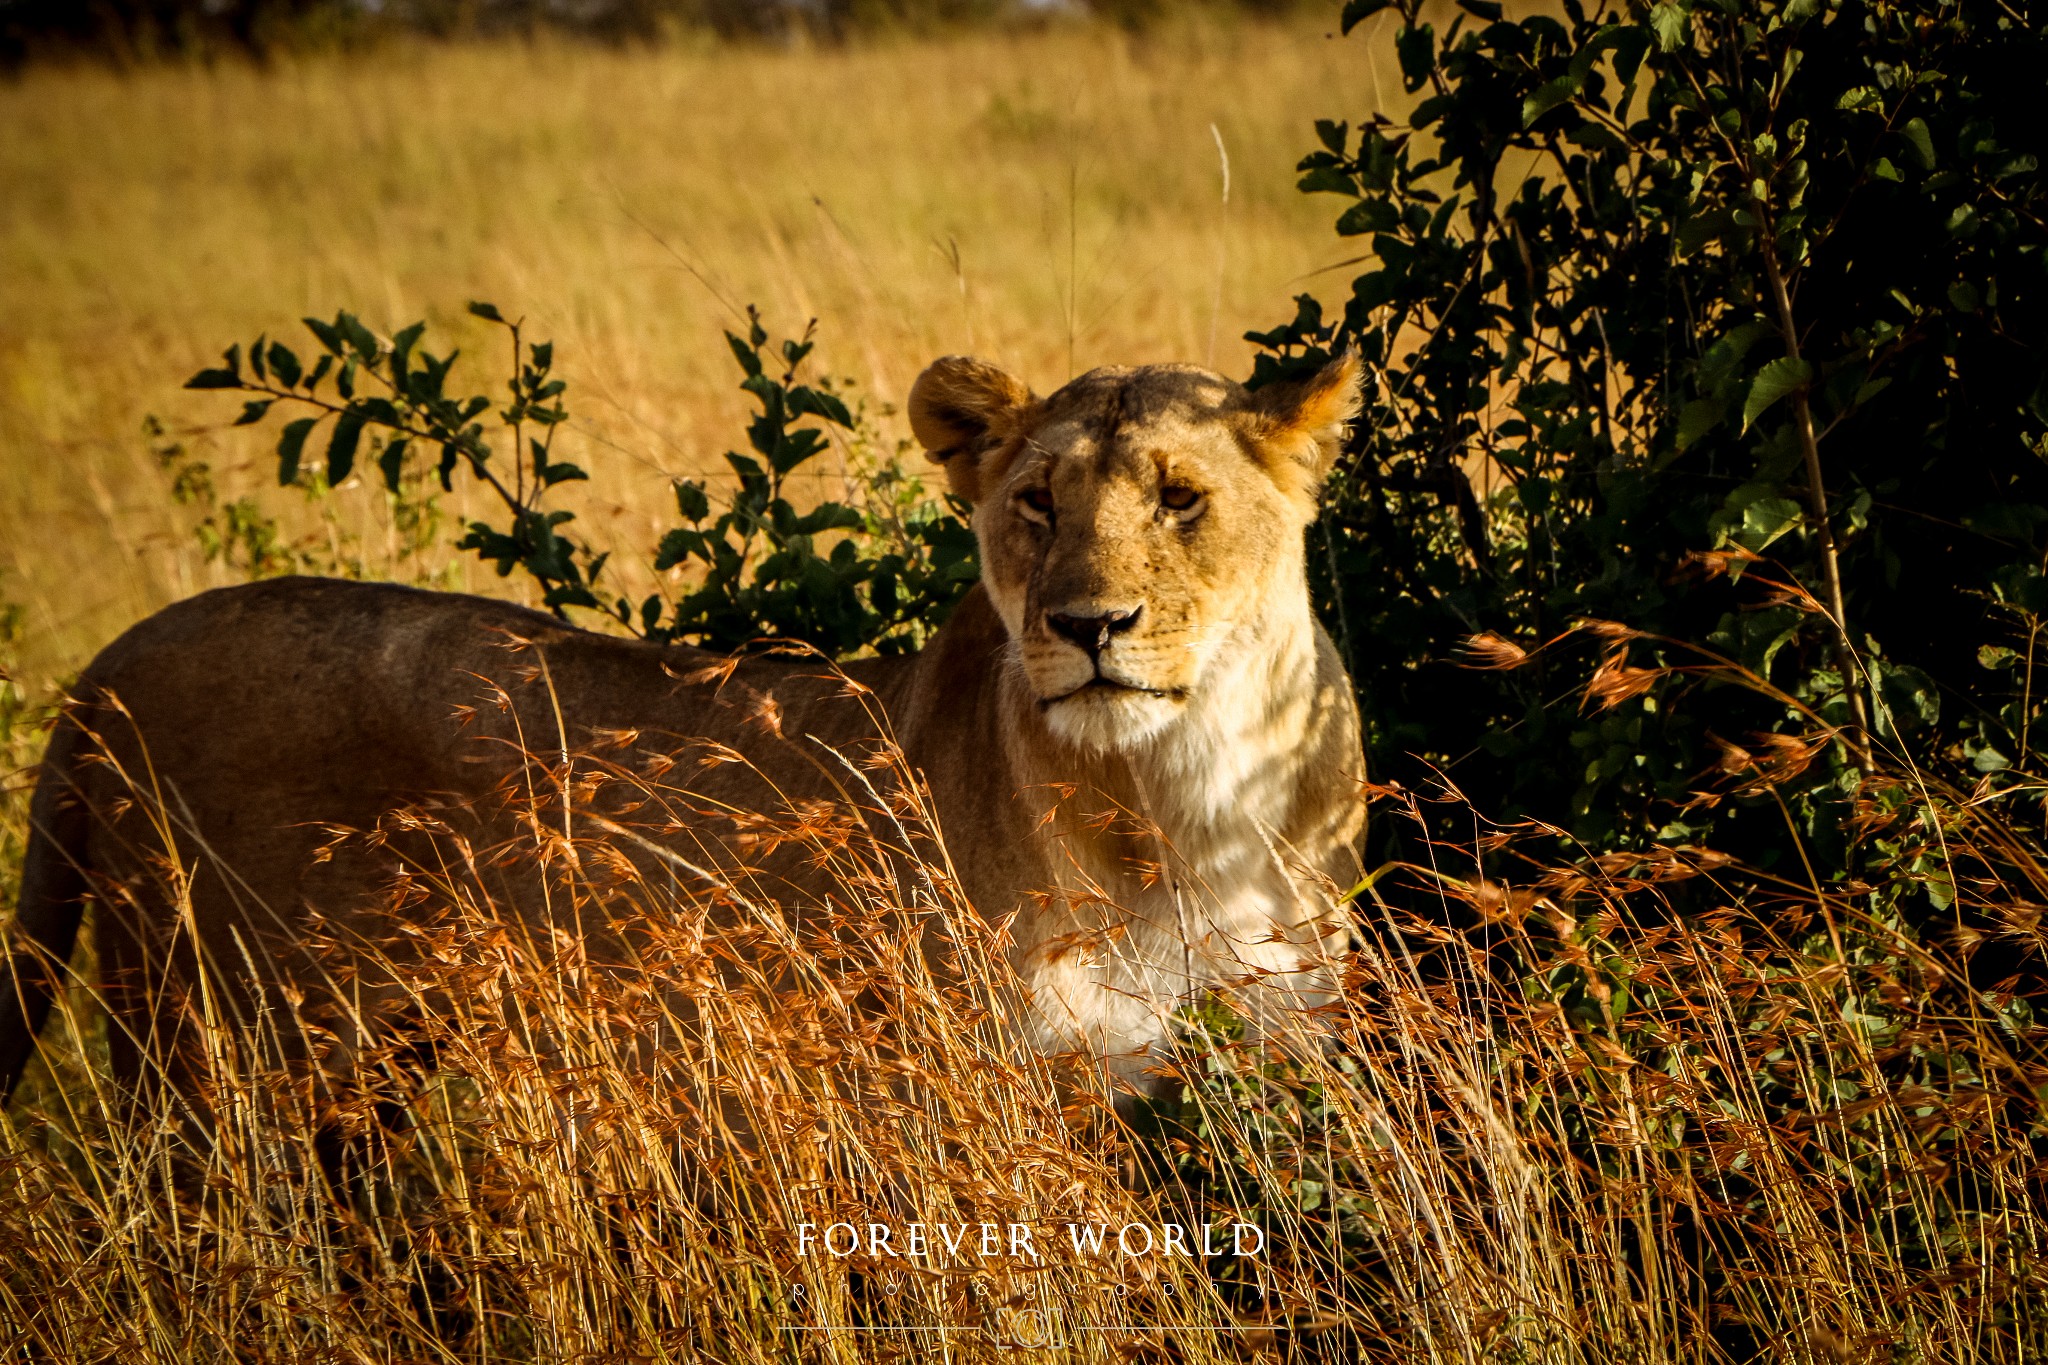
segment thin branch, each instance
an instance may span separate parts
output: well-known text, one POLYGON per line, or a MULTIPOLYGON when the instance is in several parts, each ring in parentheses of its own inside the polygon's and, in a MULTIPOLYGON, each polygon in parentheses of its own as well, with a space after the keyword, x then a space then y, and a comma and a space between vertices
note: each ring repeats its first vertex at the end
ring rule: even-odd
MULTIPOLYGON (((1808 487, 1809 514, 1817 536, 1828 608, 1835 628, 1833 647, 1859 735, 1851 747, 1860 768, 1867 774, 1875 770, 1869 746, 1870 727, 1864 688, 1866 680, 1849 633, 1839 565, 1839 552, 1832 525, 1807 386, 1802 384, 1791 395, 1794 425, 1799 438, 1808 487)), ((1779 328, 1788 358, 1803 363, 1790 294, 1778 257, 1767 207, 1761 199, 1751 198, 1752 207, 1758 218, 1758 240, 1779 328)))

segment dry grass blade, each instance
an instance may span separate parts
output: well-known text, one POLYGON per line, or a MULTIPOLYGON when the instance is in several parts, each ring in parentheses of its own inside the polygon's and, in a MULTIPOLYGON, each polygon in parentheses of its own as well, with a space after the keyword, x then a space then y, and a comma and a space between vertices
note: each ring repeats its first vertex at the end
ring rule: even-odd
POLYGON ((1489 631, 1468 637, 1461 646, 1463 656, 1460 661, 1463 666, 1480 669, 1513 669, 1521 666, 1531 658, 1529 651, 1500 635, 1489 631))
MULTIPOLYGON (((1651 1362, 1826 1361, 1884 1353, 1932 1362, 2020 1362, 2048 1344, 2048 1246, 2037 1095, 2048 1068, 1970 999, 1960 967, 1698 848, 1614 855, 1502 882, 1447 846, 1369 881, 1341 1000, 1257 1031, 1213 1000, 1188 1011, 1166 1100, 1117 1121, 1099 1078, 1019 1050, 1004 933, 958 899, 914 782, 871 758, 849 803, 749 815, 749 836, 805 850, 833 887, 816 905, 778 902, 735 847, 676 843, 671 821, 688 791, 617 761, 604 772, 636 797, 582 820, 585 792, 538 783, 523 849, 466 850, 413 865, 391 894, 442 908, 387 944, 379 968, 404 988, 378 1017, 342 1020, 274 999, 252 1029, 197 994, 182 1009, 203 1048, 193 1111, 165 1102, 132 1124, 93 1057, 96 1013, 75 991, 48 1045, 56 1063, 0 1135, 0 1322, 44 1356, 86 1359, 780 1360, 926 1358, 934 1336, 960 1361, 1050 1352, 1077 1359, 1651 1362), (548 887, 551 921, 507 911, 507 878, 548 887), (1847 957, 1813 927, 1840 916, 1847 957)), ((1488 833, 1488 865, 1514 866, 1534 826, 1488 833)), ((1978 856, 1976 897, 2023 903, 1988 879, 2011 857, 1978 856)))

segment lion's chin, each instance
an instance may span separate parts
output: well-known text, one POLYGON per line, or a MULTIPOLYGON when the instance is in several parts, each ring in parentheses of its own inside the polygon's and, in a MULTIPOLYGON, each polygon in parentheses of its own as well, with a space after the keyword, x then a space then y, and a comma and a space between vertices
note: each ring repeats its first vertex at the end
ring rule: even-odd
POLYGON ((1043 703, 1043 715, 1049 729, 1060 740, 1080 748, 1103 752, 1127 750, 1156 736, 1183 713, 1185 701, 1170 694, 1096 683, 1043 703))

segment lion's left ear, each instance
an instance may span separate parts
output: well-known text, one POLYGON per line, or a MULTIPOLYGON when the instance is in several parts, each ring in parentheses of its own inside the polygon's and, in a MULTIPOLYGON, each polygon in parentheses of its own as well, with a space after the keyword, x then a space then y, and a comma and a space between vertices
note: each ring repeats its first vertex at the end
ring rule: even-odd
POLYGON ((1270 385, 1251 394, 1247 405, 1251 419, 1251 435, 1267 469, 1283 489, 1313 508, 1323 482, 1342 451, 1346 430, 1362 409, 1361 366, 1357 353, 1349 349, 1307 380, 1270 385))

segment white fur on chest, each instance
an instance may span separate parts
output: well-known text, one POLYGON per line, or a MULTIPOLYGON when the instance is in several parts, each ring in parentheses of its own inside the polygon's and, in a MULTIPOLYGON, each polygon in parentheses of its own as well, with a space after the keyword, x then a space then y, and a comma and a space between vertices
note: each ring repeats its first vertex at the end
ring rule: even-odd
POLYGON ((1051 1050, 1080 1047, 1109 1059, 1112 1069, 1136 1079, 1151 1051, 1170 1034, 1173 1011, 1206 990, 1227 989, 1258 1025, 1329 998, 1344 937, 1325 873, 1338 850, 1319 846, 1305 832, 1322 826, 1301 816, 1346 775, 1326 771, 1328 746, 1308 743, 1321 700, 1314 644, 1259 652, 1251 665, 1205 689, 1181 723, 1118 757, 1103 782, 1127 817, 1110 833, 1069 817, 1051 848, 1051 898, 1019 918, 1018 965, 1035 1007, 1038 1046, 1051 1050))

